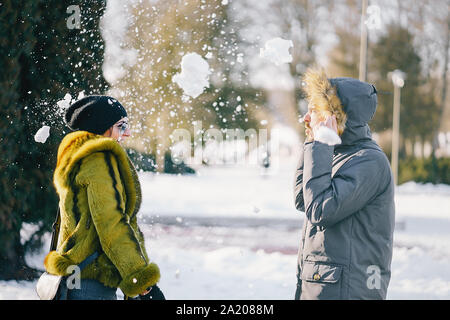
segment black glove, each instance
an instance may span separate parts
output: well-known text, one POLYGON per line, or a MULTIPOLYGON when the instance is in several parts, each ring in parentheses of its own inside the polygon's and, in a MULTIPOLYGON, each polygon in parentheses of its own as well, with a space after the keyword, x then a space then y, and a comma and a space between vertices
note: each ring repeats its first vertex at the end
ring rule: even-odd
POLYGON ((157 285, 153 285, 155 286, 150 287, 150 292, 144 295, 139 295, 139 300, 166 300, 164 295, 163 293, 157 285))

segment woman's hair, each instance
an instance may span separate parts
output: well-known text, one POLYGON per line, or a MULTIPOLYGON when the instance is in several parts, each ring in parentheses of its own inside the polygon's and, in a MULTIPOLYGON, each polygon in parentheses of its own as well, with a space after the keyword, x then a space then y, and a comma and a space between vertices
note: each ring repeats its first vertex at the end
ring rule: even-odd
POLYGON ((66 110, 64 119, 68 127, 73 131, 82 130, 101 135, 122 118, 127 117, 127 113, 124 107, 116 99, 109 96, 99 95, 89 95, 75 102, 66 110))

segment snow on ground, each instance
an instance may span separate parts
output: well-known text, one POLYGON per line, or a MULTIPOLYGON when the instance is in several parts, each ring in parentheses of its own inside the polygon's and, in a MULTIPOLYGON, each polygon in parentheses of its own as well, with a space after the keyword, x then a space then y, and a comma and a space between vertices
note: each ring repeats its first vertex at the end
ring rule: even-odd
MULTIPOLYGON (((263 176, 261 168, 231 167, 201 168, 196 176, 180 176, 140 173, 144 199, 139 217, 150 257, 160 266, 162 273, 160 286, 168 299, 292 299, 295 291, 296 256, 303 216, 293 208, 293 185, 295 162, 280 163, 278 171, 263 176)), ((440 185, 436 186, 407 183, 398 187, 396 195, 396 226, 391 280, 387 299, 450 299, 450 186, 440 185)), ((34 289, 35 282, 0 281, 0 299, 37 299, 34 289)), ((30 265, 40 268, 48 246, 49 236, 41 252, 26 258, 30 265)))

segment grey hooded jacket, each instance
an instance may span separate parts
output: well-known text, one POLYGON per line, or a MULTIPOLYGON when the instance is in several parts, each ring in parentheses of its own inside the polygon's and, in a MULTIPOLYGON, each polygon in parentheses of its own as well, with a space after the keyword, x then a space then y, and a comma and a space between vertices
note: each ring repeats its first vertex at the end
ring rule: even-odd
POLYGON ((389 162, 379 146, 372 140, 368 122, 374 115, 377 103, 376 88, 370 84, 349 78, 330 79, 331 84, 336 87, 338 96, 347 115, 346 127, 341 137, 343 143, 334 147, 315 141, 305 144, 296 174, 295 189, 295 204, 297 209, 305 213, 298 260, 298 279, 296 299, 385 299, 391 273, 390 267, 392 258, 394 221, 394 185, 389 162))

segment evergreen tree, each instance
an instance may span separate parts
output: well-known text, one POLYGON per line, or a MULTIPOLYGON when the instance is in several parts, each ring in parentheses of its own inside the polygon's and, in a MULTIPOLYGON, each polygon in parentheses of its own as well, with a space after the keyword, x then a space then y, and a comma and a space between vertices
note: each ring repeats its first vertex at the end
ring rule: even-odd
POLYGON ((99 19, 106 4, 102 1, 62 1, 58 0, 20 1, 7 0, 2 2, 0 13, 1 69, 0 124, 0 165, 1 169, 0 208, 0 279, 29 279, 37 275, 36 270, 27 267, 24 257, 28 250, 41 247, 43 233, 50 231, 51 223, 55 216, 58 200, 52 182, 53 171, 56 164, 57 147, 65 131, 61 115, 55 103, 68 93, 75 97, 81 90, 88 94, 106 91, 106 83, 103 79, 101 69, 103 54, 103 45, 98 26, 99 19), (34 140, 34 135, 42 125, 50 125, 50 136, 44 144, 38 143, 34 140), (20 232, 24 223, 34 224, 37 230, 27 239, 21 239, 20 232), (72 16, 75 20, 80 17, 80 24, 75 26, 67 20, 72 16), (68 10, 71 5, 78 6, 80 15, 74 18, 76 11, 68 10))
POLYGON ((379 105, 372 123, 375 131, 382 131, 392 127, 393 107, 393 95, 388 93, 393 92, 393 85, 389 73, 397 69, 403 71, 406 75, 405 84, 401 91, 400 126, 400 132, 402 137, 406 139, 410 139, 414 141, 417 137, 423 141, 431 141, 433 135, 434 129, 438 124, 438 106, 434 100, 433 87, 426 84, 431 80, 425 78, 422 71, 421 60, 414 45, 414 36, 405 28, 395 24, 388 25, 386 34, 380 37, 378 41, 373 45, 370 64, 370 68, 376 75, 376 85, 379 92, 379 105))

